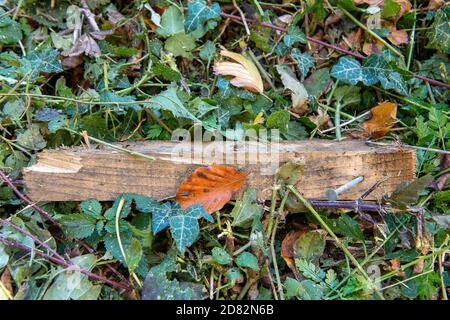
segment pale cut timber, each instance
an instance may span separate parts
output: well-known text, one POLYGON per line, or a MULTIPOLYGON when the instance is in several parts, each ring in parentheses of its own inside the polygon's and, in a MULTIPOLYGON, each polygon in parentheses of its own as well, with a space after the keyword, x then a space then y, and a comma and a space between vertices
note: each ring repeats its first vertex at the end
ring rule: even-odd
POLYGON ((271 149, 264 143, 222 142, 215 142, 199 144, 165 141, 154 141, 119 144, 127 149, 155 157, 154 161, 98 145, 93 146, 89 149, 81 147, 52 150, 45 150, 39 154, 37 164, 23 170, 24 181, 28 196, 34 201, 80 201, 90 199, 97 199, 101 201, 112 200, 123 193, 137 193, 159 200, 174 196, 180 183, 199 166, 216 163, 232 165, 248 173, 245 186, 256 188, 259 199, 269 199, 274 181, 274 173, 281 164, 291 161, 304 163, 304 171, 296 187, 307 199, 325 199, 325 189, 336 188, 360 175, 365 178, 360 184, 339 196, 339 200, 355 200, 376 183, 382 182, 366 200, 377 200, 383 195, 389 195, 402 182, 412 181, 415 176, 416 156, 414 150, 407 148, 370 146, 359 140, 339 142, 319 140, 310 141, 285 141, 280 143, 277 151, 273 144, 271 149))

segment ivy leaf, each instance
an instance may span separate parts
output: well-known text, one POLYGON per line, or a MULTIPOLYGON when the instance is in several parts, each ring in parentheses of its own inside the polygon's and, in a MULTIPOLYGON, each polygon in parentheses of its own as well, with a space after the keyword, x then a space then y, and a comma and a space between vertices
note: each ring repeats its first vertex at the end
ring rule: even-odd
POLYGON ((303 79, 306 77, 311 68, 315 67, 315 61, 313 57, 308 53, 307 52, 303 53, 302 53, 296 48, 294 48, 291 53, 291 57, 298 62, 297 67, 303 79))
POLYGON ((213 58, 216 52, 216 48, 214 42, 208 40, 204 45, 201 50, 200 49, 199 55, 201 59, 208 62, 209 63, 213 58))
POLYGON ((149 102, 143 105, 147 107, 155 110, 159 110, 161 109, 169 111, 177 118, 184 118, 193 120, 195 122, 201 122, 196 117, 185 108, 182 102, 179 98, 175 87, 171 87, 165 91, 164 91, 152 98, 149 102))
POLYGON ((41 72, 50 73, 57 73, 63 71, 58 51, 50 48, 46 48, 40 51, 33 50, 35 51, 30 52, 28 56, 21 59, 21 69, 23 73, 31 72, 32 75, 37 75, 41 72))
POLYGON ((330 75, 339 80, 355 85, 360 81, 363 81, 363 75, 360 63, 356 59, 344 56, 339 59, 338 63, 334 65, 331 71, 330 75))
POLYGON ((63 227, 65 232, 68 236, 73 237, 79 239, 83 239, 88 237, 94 232, 96 225, 96 219, 90 216, 83 214, 67 214, 59 216, 58 220, 63 227))
POLYGON ((178 203, 174 202, 167 202, 155 207, 152 212, 153 213, 152 218, 152 230, 154 234, 156 234, 170 226, 169 225, 170 217, 176 215, 180 208, 178 203))
POLYGON ((236 262, 237 265, 243 268, 249 268, 254 270, 257 271, 259 270, 258 259, 252 254, 248 252, 243 252, 237 257, 236 262))
POLYGON ((180 10, 175 6, 171 6, 165 10, 161 17, 160 27, 157 28, 156 31, 159 35, 167 38, 171 36, 184 31, 183 20, 184 22, 183 16, 180 10))
POLYGON ((211 221, 208 217, 210 217, 202 207, 198 205, 194 205, 184 211, 180 210, 178 215, 170 217, 169 221, 171 233, 177 247, 180 252, 184 253, 186 247, 192 245, 197 239, 199 235, 199 227, 198 220, 200 217, 204 217, 211 221))
POLYGON ((210 6, 208 6, 205 0, 194 0, 189 3, 187 10, 186 18, 184 24, 185 29, 187 33, 194 31, 199 25, 203 25, 207 20, 214 19, 220 17, 220 6, 218 3, 214 3, 210 6))
POLYGON ((447 7, 439 10, 436 12, 433 24, 430 26, 430 30, 427 34, 429 41, 426 48, 432 48, 436 49, 441 52, 449 54, 450 52, 450 27, 449 23, 450 15, 450 8, 447 7))
POLYGON ((17 140, 16 140, 18 144, 30 150, 38 151, 39 150, 43 149, 46 145, 47 144, 45 140, 42 135, 41 135, 39 126, 36 124, 32 124, 32 126, 28 129, 24 131, 17 134, 17 140))
POLYGON ((306 44, 307 42, 305 34, 300 30, 298 26, 289 26, 284 38, 283 39, 284 44, 288 47, 292 47, 294 44, 299 43, 306 44))

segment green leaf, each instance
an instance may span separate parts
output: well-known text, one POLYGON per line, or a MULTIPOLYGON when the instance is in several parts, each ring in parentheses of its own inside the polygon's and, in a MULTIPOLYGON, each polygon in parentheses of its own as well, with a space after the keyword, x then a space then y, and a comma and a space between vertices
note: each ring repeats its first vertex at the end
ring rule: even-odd
POLYGON ((427 34, 429 41, 426 48, 431 48, 436 49, 440 52, 450 54, 450 27, 449 23, 450 15, 450 8, 447 7, 439 10, 436 12, 433 24, 430 26, 430 30, 427 34))
POLYGON ((135 238, 133 238, 130 245, 126 248, 127 250, 123 249, 125 250, 127 266, 130 272, 134 272, 134 271, 137 267, 142 257, 143 252, 142 251, 141 243, 135 238))
POLYGON ((228 281, 228 283, 232 283, 233 284, 243 276, 238 268, 231 268, 229 269, 228 269, 226 274, 228 281))
POLYGON ((142 300, 201 300, 204 296, 203 291, 204 287, 200 284, 189 282, 181 282, 176 279, 169 280, 166 273, 171 273, 177 270, 177 266, 175 261, 176 257, 175 251, 171 250, 160 264, 153 267, 149 271, 144 282, 142 290, 142 300))
POLYGON ((296 48, 294 48, 291 52, 291 57, 296 61, 298 62, 297 67, 303 79, 306 77, 311 68, 315 67, 315 61, 313 57, 308 53, 307 52, 303 53, 302 53, 296 48))
POLYGON ((5 246, 2 244, 0 244, 0 269, 3 269, 7 264, 9 260, 9 255, 7 254, 5 250, 5 246))
POLYGON ((245 192, 241 200, 237 200, 236 204, 231 213, 231 215, 233 218, 232 226, 246 228, 250 227, 255 217, 261 217, 263 210, 262 206, 257 203, 256 189, 252 188, 248 188, 245 192))
POLYGON ((272 129, 279 129, 282 131, 286 131, 289 122, 290 116, 289 112, 285 110, 280 110, 272 113, 271 114, 268 118, 266 124, 267 128, 272 129))
POLYGON ((364 79, 363 76, 361 65, 356 59, 344 56, 339 59, 338 63, 334 65, 331 71, 330 75, 339 80, 355 85, 364 79))
POLYGON ((323 68, 313 72, 303 83, 305 88, 310 96, 319 97, 325 90, 330 80, 330 72, 328 68, 323 68))
POLYGON ((152 98, 150 102, 143 104, 147 107, 155 110, 159 110, 161 109, 169 111, 177 118, 184 118, 192 120, 195 122, 201 122, 196 117, 185 108, 183 104, 179 98, 175 87, 171 87, 166 90, 152 98))
POLYGON ((101 204, 97 200, 93 199, 85 201, 84 201, 80 203, 80 207, 83 212, 87 215, 97 219, 101 216, 102 208, 101 204))
POLYGON ((0 8, 0 45, 14 45, 18 43, 22 38, 22 32, 19 23, 14 20, 10 18, 2 8, 0 8))
POLYGON ((15 100, 10 100, 8 101, 4 104, 2 112, 5 116, 10 118, 13 122, 17 123, 20 119, 22 115, 26 108, 25 109, 25 104, 23 100, 21 99, 13 99, 15 100))
POLYGON ((409 205, 412 205, 416 203, 421 193, 434 179, 431 174, 428 174, 410 183, 404 183, 400 184, 397 188, 392 194, 389 200, 402 208, 404 208, 409 205))
POLYGON ((319 283, 325 279, 326 275, 326 274, 322 269, 318 267, 313 263, 307 260, 303 259, 295 259, 295 264, 299 271, 302 272, 303 276, 316 282, 319 283))
POLYGON ((324 233, 320 231, 309 231, 299 237, 295 243, 294 248, 294 253, 296 258, 301 258, 310 261, 315 261, 320 258, 323 254, 325 247, 326 242, 324 233))
POLYGON ((169 223, 172 236, 180 252, 184 253, 186 247, 192 245, 197 239, 199 235, 199 229, 198 218, 194 216, 188 215, 178 215, 170 218, 169 223))
POLYGON ((277 171, 276 174, 277 183, 285 185, 296 185, 296 184, 300 179, 303 173, 305 164, 304 161, 289 161, 281 166, 277 171))
POLYGON ((299 43, 306 44, 307 42, 305 34, 300 30, 298 26, 289 26, 287 32, 284 37, 283 40, 284 44, 288 47, 292 47, 294 44, 299 43))
POLYGON ((394 17, 399 13, 401 8, 399 4, 394 0, 385 0, 384 3, 383 9, 381 13, 381 17, 384 19, 386 19, 394 17))
POLYGON ((21 63, 22 65, 21 69, 23 73, 31 72, 32 75, 37 75, 41 72, 50 73, 58 73, 63 71, 58 51, 50 48, 46 48, 38 52, 35 50, 30 52, 27 56, 21 59, 21 63))
POLYGON ((193 58, 191 51, 196 48, 195 39, 190 35, 182 33, 177 34, 172 36, 166 40, 164 47, 168 52, 172 53, 175 58, 180 56, 189 60, 192 60, 193 58))
POLYGON ((153 214, 152 219, 152 230, 154 234, 156 234, 170 226, 169 222, 171 217, 177 214, 180 209, 178 203, 172 202, 168 202, 159 205, 152 210, 153 214))
POLYGON ((339 232, 345 236, 352 239, 359 240, 364 240, 365 238, 363 233, 360 228, 358 222, 353 219, 349 216, 345 214, 344 214, 339 217, 337 221, 339 232))
POLYGON ((248 252, 243 252, 237 257, 236 262, 237 265, 242 268, 248 268, 252 269, 256 271, 260 269, 259 268, 257 257, 252 254, 248 252))
POLYGON ((23 147, 28 149, 30 150, 37 151, 43 149, 46 145, 47 144, 40 132, 40 127, 36 124, 32 124, 32 126, 28 129, 24 131, 17 134, 17 143, 23 147))
POLYGON ((204 24, 207 20, 219 18, 221 9, 218 3, 214 3, 210 6, 208 6, 205 0, 193 0, 188 4, 186 18, 184 24, 185 29, 188 34, 198 28, 199 26, 204 24))
POLYGON ((90 216, 83 214, 64 214, 59 217, 58 220, 64 228, 65 233, 69 236, 80 239, 83 239, 90 236, 94 232, 96 225, 96 219, 90 216))
POLYGON ((305 300, 318 300, 322 299, 324 292, 324 288, 322 287, 310 280, 304 280, 300 282, 299 292, 298 295, 300 299, 305 300))
POLYGON ((208 40, 204 45, 201 50, 200 49, 199 55, 201 59, 208 62, 209 63, 213 58, 216 52, 216 48, 214 42, 208 40))
POLYGON ((231 256, 228 253, 228 252, 223 249, 218 247, 214 247, 212 251, 212 256, 215 262, 216 262, 222 265, 227 265, 231 264, 232 260, 231 256))
POLYGON ((161 17, 161 26, 156 29, 157 34, 164 37, 168 37, 184 31, 183 20, 184 22, 183 16, 181 12, 177 7, 172 5, 164 11, 161 17))

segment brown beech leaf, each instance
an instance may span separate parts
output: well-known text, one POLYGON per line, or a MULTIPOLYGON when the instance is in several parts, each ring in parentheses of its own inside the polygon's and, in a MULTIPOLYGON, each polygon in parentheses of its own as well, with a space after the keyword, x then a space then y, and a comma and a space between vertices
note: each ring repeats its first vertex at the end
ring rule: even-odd
POLYGON ((225 49, 221 49, 221 55, 229 58, 237 62, 228 62, 224 61, 215 63, 214 66, 214 72, 216 75, 231 76, 235 77, 229 82, 235 86, 244 88, 257 93, 263 93, 263 82, 258 70, 255 65, 251 61, 247 59, 242 55, 237 53, 231 52, 225 49))
POLYGON ((378 138, 383 136, 388 133, 390 129, 394 124, 396 120, 397 106, 395 103, 389 102, 383 102, 375 106, 371 110, 372 117, 368 120, 363 123, 364 131, 367 136, 374 138, 378 138))
POLYGON ((178 190, 176 195, 176 199, 184 210, 185 209, 195 204, 201 204, 207 212, 211 213, 221 209, 231 198, 234 192, 238 191, 243 185, 247 174, 239 171, 233 167, 222 165, 212 165, 207 167, 201 167, 195 170, 188 178, 183 181, 178 190))

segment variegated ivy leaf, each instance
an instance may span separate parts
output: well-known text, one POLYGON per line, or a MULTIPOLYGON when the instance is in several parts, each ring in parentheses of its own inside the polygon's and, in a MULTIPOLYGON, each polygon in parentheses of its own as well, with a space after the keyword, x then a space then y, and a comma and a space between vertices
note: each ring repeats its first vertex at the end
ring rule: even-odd
POLYGON ((305 35, 300 29, 298 26, 289 26, 287 32, 283 39, 284 44, 288 47, 292 47, 293 45, 297 43, 301 43, 306 44, 307 40, 305 35))
POLYGON ((30 52, 28 56, 21 59, 21 70, 23 74, 30 73, 34 76, 38 76, 40 72, 51 73, 57 73, 63 71, 58 51, 50 48, 46 48, 40 51, 34 51, 30 52))
POLYGON ((356 59, 344 56, 339 59, 338 63, 334 65, 331 71, 330 75, 339 80, 355 85, 359 82, 364 80, 361 65, 356 59))
POLYGON ((187 13, 184 25, 186 32, 189 33, 195 30, 200 26, 204 24, 207 20, 219 18, 221 9, 218 3, 214 3, 210 6, 208 6, 205 0, 195 0, 190 2, 187 9, 187 13))
POLYGON ((302 79, 305 78, 309 71, 309 70, 315 66, 315 61, 313 57, 308 53, 302 53, 296 48, 294 48, 291 53, 292 58, 298 62, 297 67, 300 73, 301 73, 302 79))
POLYGON ((155 234, 165 229, 170 226, 171 233, 176 245, 180 252, 184 252, 185 247, 190 245, 195 242, 199 234, 199 228, 198 219, 202 217, 211 222, 213 222, 212 216, 206 212, 204 208, 200 205, 194 205, 185 210, 181 209, 180 205, 175 202, 170 203, 165 203, 153 209, 152 226, 153 233, 155 234))
POLYGON ((438 10, 435 15, 434 21, 427 34, 429 41, 426 48, 432 48, 436 49, 441 52, 446 53, 450 53, 450 26, 449 22, 450 16, 450 8, 449 7, 438 10))
POLYGON ((331 76, 344 82, 356 85, 359 81, 366 85, 373 85, 379 83, 385 89, 393 89, 402 94, 407 94, 407 88, 406 83, 402 76, 399 72, 395 71, 386 59, 379 55, 372 55, 361 65, 355 58, 345 57, 340 58, 337 64, 332 67, 331 76))

